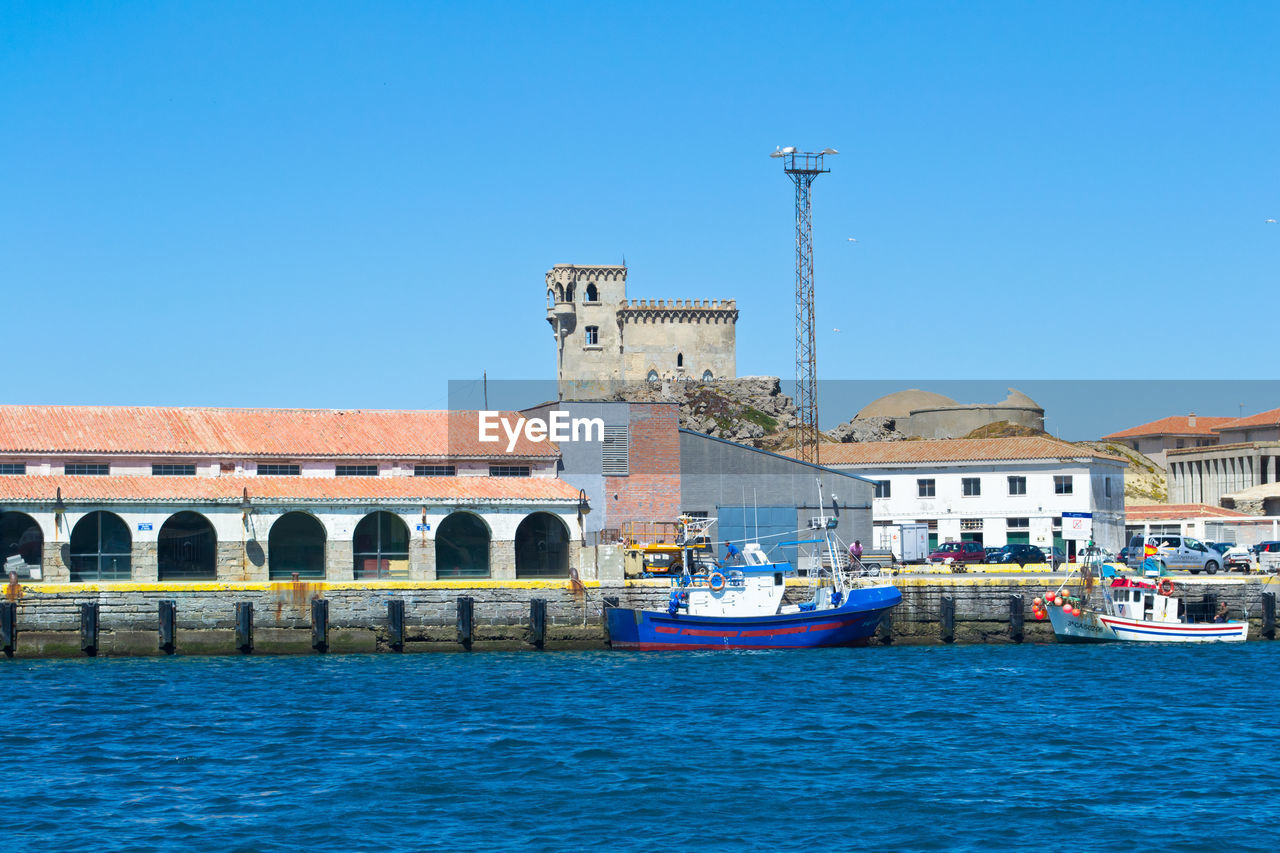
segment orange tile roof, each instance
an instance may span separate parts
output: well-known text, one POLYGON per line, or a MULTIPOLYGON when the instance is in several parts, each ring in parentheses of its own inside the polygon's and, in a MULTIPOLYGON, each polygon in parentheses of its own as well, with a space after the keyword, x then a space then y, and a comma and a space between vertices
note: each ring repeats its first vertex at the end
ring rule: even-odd
POLYGON ((958 461, 989 461, 1051 459, 1088 457, 1119 461, 1124 461, 1117 457, 1048 437, 1005 437, 984 439, 952 439, 824 444, 820 450, 820 462, 824 465, 923 463, 958 461))
POLYGON ((1125 511, 1127 520, 1163 520, 1204 517, 1221 517, 1225 518, 1248 517, 1248 514, 1220 507, 1203 504, 1153 504, 1149 505, 1127 505, 1125 511))
POLYGON ((486 477, 472 476, 446 477, 206 477, 19 475, 0 477, 0 502, 52 504, 60 487, 63 501, 73 508, 76 503, 131 502, 200 503, 240 503, 246 488, 252 503, 295 500, 306 501, 360 501, 365 500, 470 502, 475 501, 577 501, 579 490, 562 480, 545 477, 486 477))
POLYGON ((1192 427, 1187 416, 1170 416, 1101 437, 1105 440, 1155 436, 1162 435, 1197 435, 1210 436, 1214 434, 1214 429, 1234 420, 1229 417, 1207 416, 1196 416, 1196 424, 1192 427))
POLYGON ((1236 419, 1228 419, 1228 422, 1218 426, 1217 430, 1227 430, 1259 426, 1273 426, 1280 425, 1280 408, 1259 413, 1254 415, 1236 419))
MULTIPOLYGON (((286 458, 315 457, 398 458, 451 457, 486 458, 555 458, 559 450, 552 442, 530 442, 521 436, 511 454, 506 454, 506 437, 495 443, 479 442, 478 412, 368 410, 278 409, 0 405, 0 452, 220 455, 286 458)), ((516 413, 503 413, 515 423, 516 413)))

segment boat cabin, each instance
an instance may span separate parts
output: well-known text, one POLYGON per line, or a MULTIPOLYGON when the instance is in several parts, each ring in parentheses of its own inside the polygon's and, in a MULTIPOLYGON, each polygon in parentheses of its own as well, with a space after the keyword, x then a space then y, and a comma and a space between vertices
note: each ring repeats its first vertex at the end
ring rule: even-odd
POLYGON ((1110 599, 1114 615, 1131 619, 1156 622, 1179 622, 1179 598, 1160 594, 1155 585, 1117 579, 1107 591, 1110 599))

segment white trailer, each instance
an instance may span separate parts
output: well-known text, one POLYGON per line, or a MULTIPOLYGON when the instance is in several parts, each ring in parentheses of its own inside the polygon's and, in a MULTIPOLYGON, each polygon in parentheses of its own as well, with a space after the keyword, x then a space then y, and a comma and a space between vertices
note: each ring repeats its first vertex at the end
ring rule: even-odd
POLYGON ((876 545, 878 549, 892 552, 896 562, 904 564, 926 562, 929 553, 928 542, 928 523, 903 523, 902 524, 880 525, 875 527, 877 538, 876 545))

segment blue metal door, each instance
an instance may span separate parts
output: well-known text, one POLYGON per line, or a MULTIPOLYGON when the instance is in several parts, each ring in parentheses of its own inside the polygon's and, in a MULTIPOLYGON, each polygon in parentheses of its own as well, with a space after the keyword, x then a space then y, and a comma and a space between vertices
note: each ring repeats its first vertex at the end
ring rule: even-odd
POLYGON ((717 506, 717 523, 714 536, 717 556, 723 560, 723 544, 726 539, 731 541, 741 549, 744 542, 758 542, 771 561, 788 561, 795 565, 796 546, 779 547, 780 542, 796 541, 797 511, 796 507, 778 506, 745 507, 739 506, 717 506))

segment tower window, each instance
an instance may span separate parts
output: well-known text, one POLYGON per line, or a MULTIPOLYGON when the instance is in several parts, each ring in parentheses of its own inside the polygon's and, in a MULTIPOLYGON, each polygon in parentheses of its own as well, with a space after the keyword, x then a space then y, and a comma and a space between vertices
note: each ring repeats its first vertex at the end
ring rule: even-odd
POLYGON ((702 376, 702 382, 710 382, 713 380, 713 376, 712 371, 708 370, 705 370, 702 376))
POLYGON ((677 354, 676 364, 677 368, 683 368, 683 356, 682 352, 677 354))
POLYGON ((574 286, 571 282, 566 289, 565 296, 567 302, 574 302, 574 286))
POLYGON ((589 283, 586 288, 585 297, 586 302, 590 302, 594 303, 599 301, 598 290, 594 283, 589 283))
POLYGON ((659 376, 656 370, 651 369, 648 373, 646 379, 651 384, 658 384, 659 380, 659 376))
POLYGON ((598 345, 598 332, 599 330, 597 326, 585 326, 585 341, 586 345, 591 346, 598 345))

